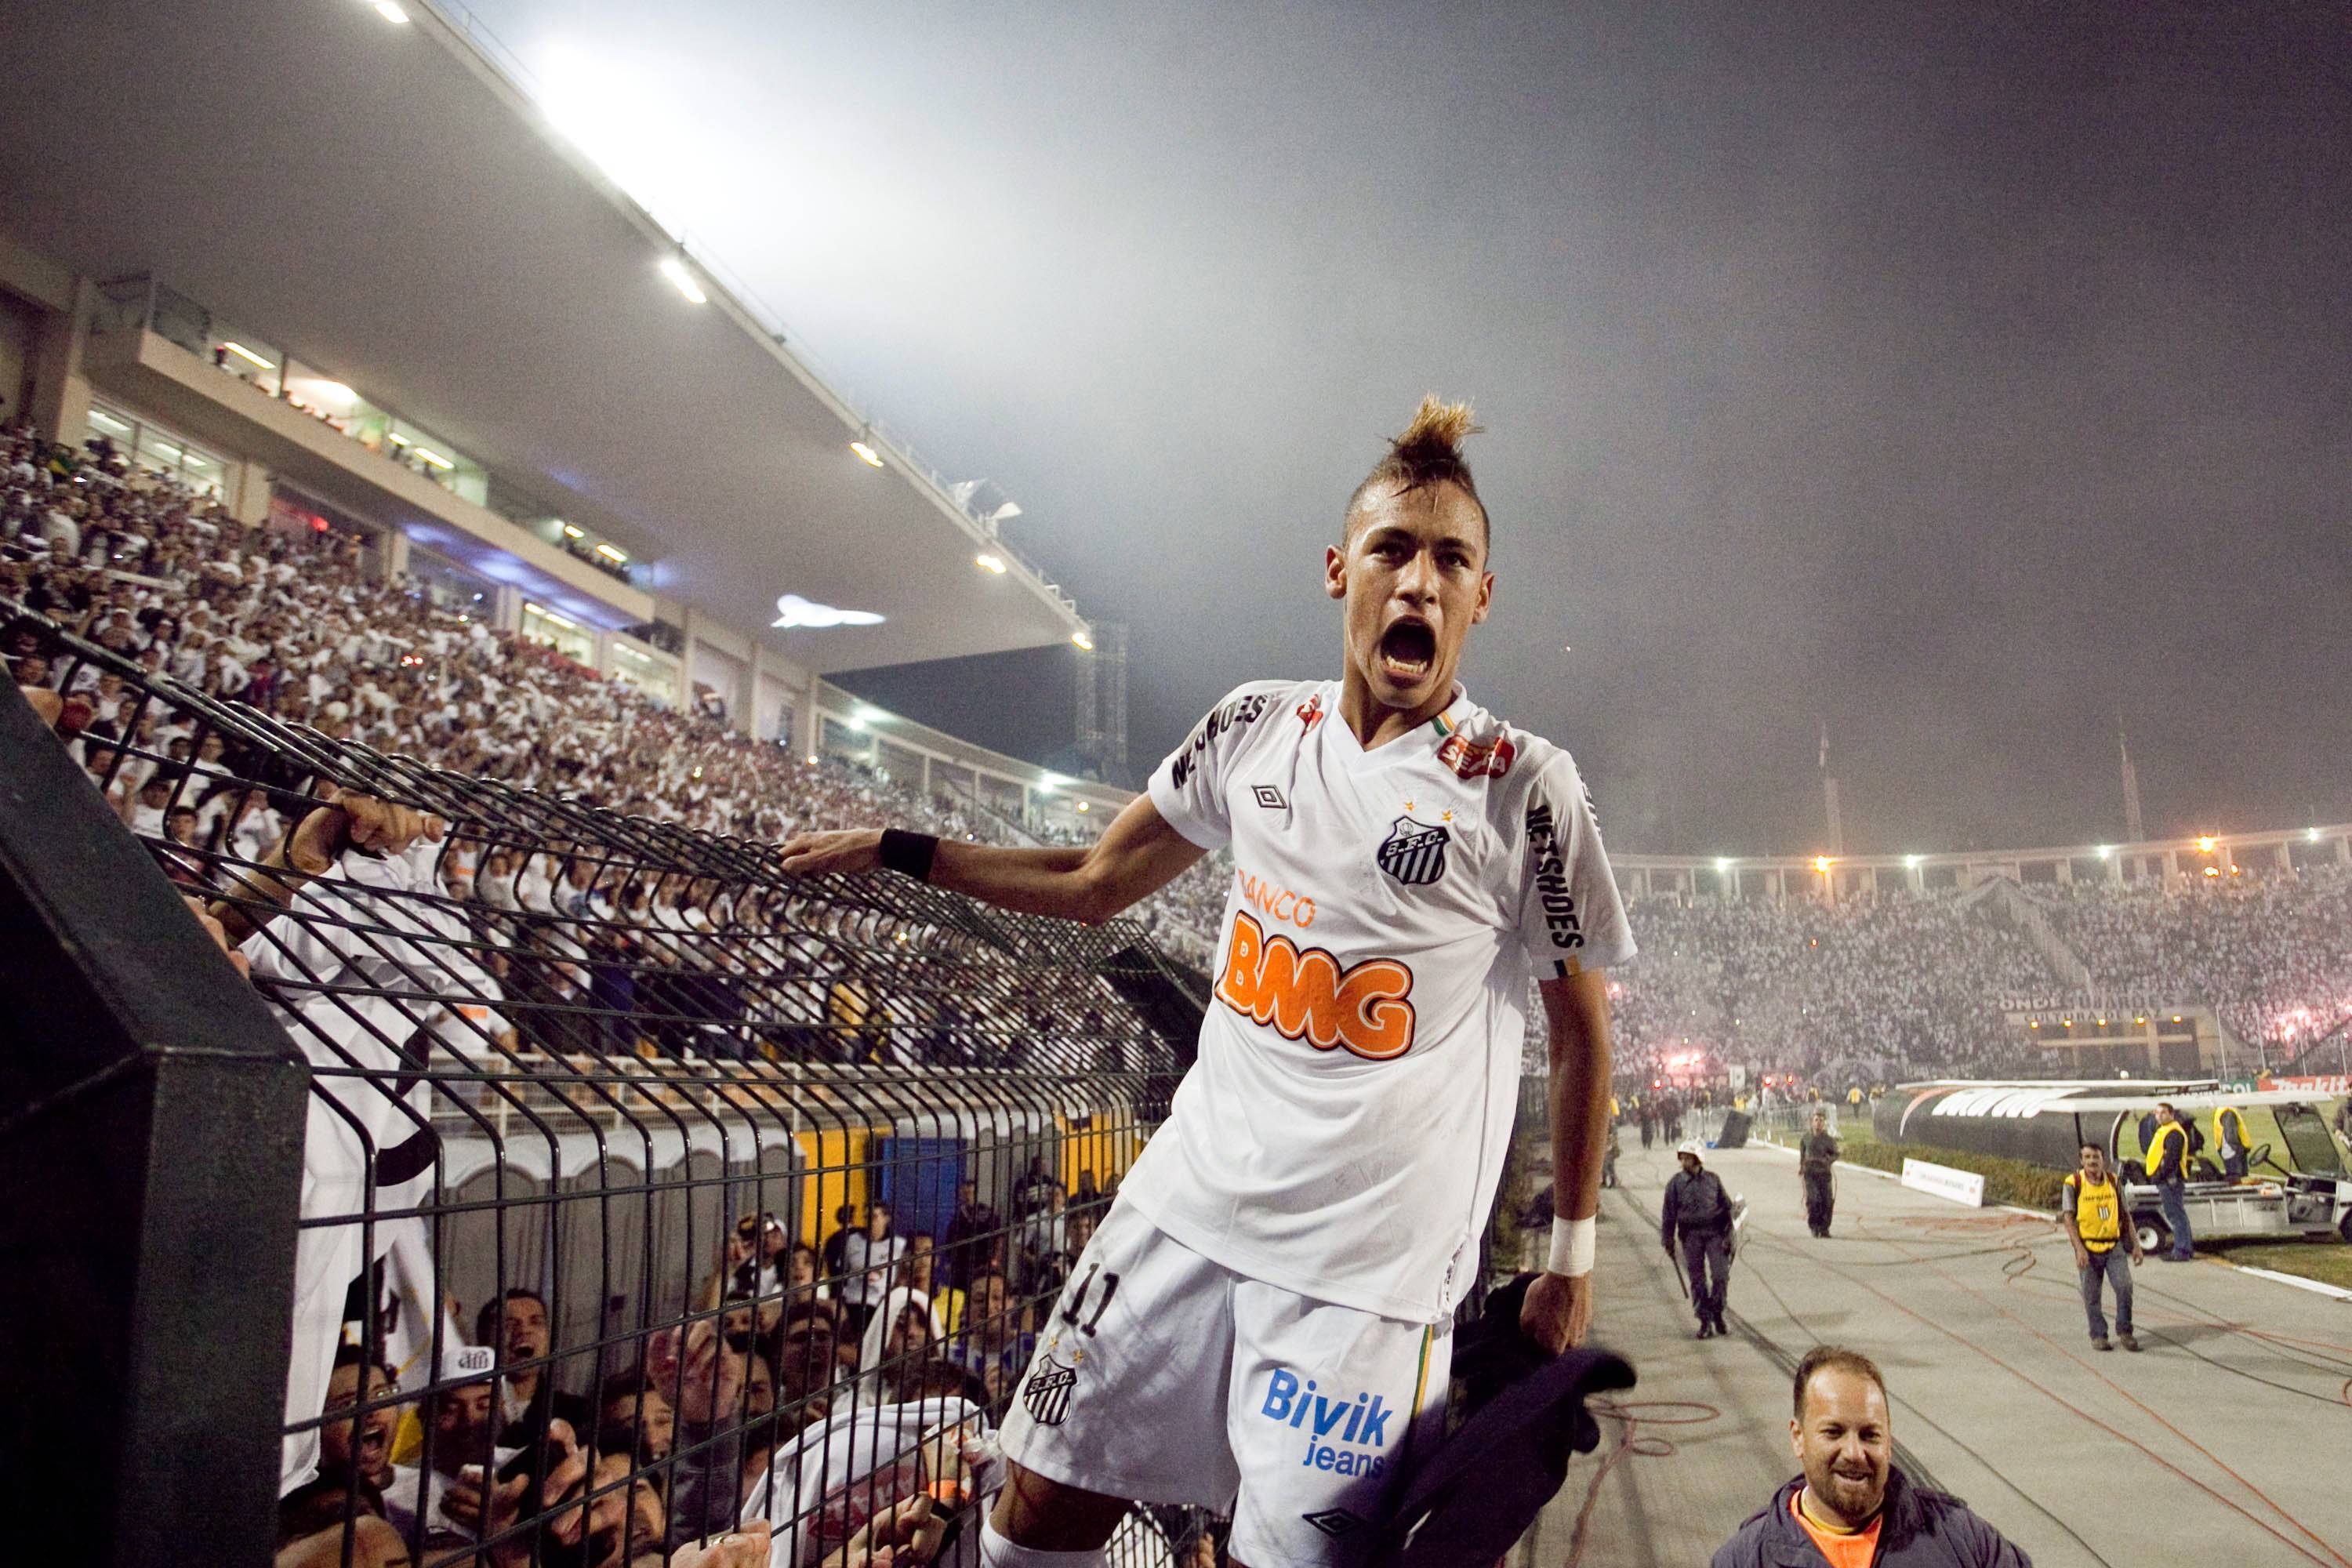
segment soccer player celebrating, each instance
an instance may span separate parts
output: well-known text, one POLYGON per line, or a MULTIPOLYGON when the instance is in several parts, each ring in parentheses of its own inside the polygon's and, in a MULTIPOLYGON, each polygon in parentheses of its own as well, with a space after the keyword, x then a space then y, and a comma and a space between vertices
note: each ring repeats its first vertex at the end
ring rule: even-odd
POLYGON ((1478 708, 1454 679, 1465 637, 1491 605, 1490 525, 1459 446, 1475 429, 1466 406, 1429 400, 1348 502, 1340 543, 1326 550, 1325 591, 1343 605, 1343 666, 1338 680, 1249 682, 1220 702, 1091 848, 1000 848, 888 830, 809 834, 782 847, 782 868, 799 875, 886 868, 1015 910, 1102 922, 1223 846, 1237 863, 1197 1061, 1063 1290, 1003 1431, 1011 1475, 982 1537, 984 1563, 1025 1568, 1093 1565, 1130 1500, 1233 1510, 1232 1558, 1256 1567, 1356 1561, 1409 1466, 1443 1426, 1453 1310, 1470 1287, 1512 1127, 1530 973, 1548 1016, 1556 1214, 1548 1269, 1527 1291, 1522 1329, 1554 1352, 1581 1342, 1592 1314, 1590 1275, 1611 1076, 1603 969, 1634 950, 1581 779, 1568 752, 1478 708))

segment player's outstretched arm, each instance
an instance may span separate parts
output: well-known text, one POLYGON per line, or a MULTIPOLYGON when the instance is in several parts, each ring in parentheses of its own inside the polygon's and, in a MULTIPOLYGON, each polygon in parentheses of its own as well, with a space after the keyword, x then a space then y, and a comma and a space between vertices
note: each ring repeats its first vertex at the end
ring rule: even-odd
MULTIPOLYGON (((1588 1224, 1597 1215, 1601 1172, 1607 1141, 1612 1050, 1604 973, 1597 970, 1540 983, 1538 988, 1547 1016, 1550 1065, 1549 1107, 1553 1154, 1555 1212, 1558 1221, 1588 1224)), ((1522 1331, 1555 1352, 1580 1345, 1589 1332, 1592 1310, 1590 1247, 1586 1256, 1566 1265, 1557 1257, 1529 1288, 1521 1316, 1522 1331)))
MULTIPOLYGON (((1160 816, 1147 795, 1138 795, 1090 847, 1024 848, 971 844, 951 839, 933 840, 927 881, 1008 910, 1100 924, 1156 891, 1197 862, 1206 851, 1184 837, 1160 816)), ((882 831, 861 829, 799 835, 780 847, 781 868, 793 875, 860 874, 881 867, 882 831)))

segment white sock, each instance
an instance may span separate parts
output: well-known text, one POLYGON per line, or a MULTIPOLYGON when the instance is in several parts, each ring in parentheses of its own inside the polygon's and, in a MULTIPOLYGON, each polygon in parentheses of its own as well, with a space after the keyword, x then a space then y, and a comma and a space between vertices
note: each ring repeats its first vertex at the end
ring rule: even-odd
POLYGON ((992 1520, 992 1512, 984 1519, 981 1540, 981 1562, 983 1568, 1105 1568, 1106 1552, 1099 1548, 1088 1551, 1057 1552, 1028 1548, 1013 1543, 997 1531, 992 1520))

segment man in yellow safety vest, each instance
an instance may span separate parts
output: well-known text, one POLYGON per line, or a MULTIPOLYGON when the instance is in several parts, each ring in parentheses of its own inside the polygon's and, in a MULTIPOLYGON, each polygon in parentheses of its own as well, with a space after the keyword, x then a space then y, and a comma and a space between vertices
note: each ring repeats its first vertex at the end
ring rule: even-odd
POLYGON ((2247 1175, 2250 1143, 2243 1114, 2236 1106, 2224 1105, 2216 1111, 2214 1120, 2215 1138, 2225 1174, 2231 1180, 2240 1180, 2247 1175))
POLYGON ((2184 1195, 2189 1149, 2187 1131, 2170 1102, 2159 1102, 2157 1107, 2158 1124, 2147 1145, 2146 1163, 2150 1182, 2157 1187, 2159 1204, 2170 1236, 2170 1247, 2165 1256, 2167 1261, 2190 1261, 2194 1259, 2193 1242, 2184 1195))
POLYGON ((2133 1283, 2128 1266, 2142 1262, 2143 1253, 2124 1203, 2121 1184, 2106 1169, 2104 1148, 2087 1141, 2081 1146, 2079 1169, 2063 1178, 2059 1217, 2072 1245, 2091 1339, 2099 1352, 2112 1349, 2102 1308, 2102 1282, 2112 1280, 2115 1294, 2116 1330, 2126 1352, 2141 1351, 2133 1330, 2133 1283))

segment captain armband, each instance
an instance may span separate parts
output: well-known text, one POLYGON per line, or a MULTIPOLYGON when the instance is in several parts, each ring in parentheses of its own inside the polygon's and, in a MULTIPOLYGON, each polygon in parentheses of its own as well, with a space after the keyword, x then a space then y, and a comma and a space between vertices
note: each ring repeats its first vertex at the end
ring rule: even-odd
POLYGON ((1547 1271, 1571 1278, 1588 1275, 1593 1268, 1596 1247, 1597 1219, 1597 1215, 1576 1220, 1555 1217, 1552 1222, 1547 1271))

